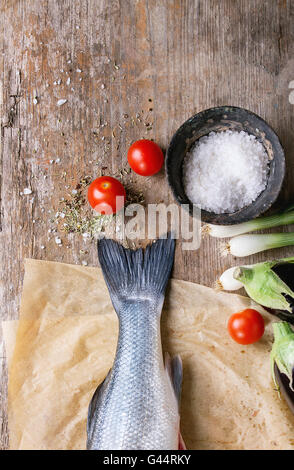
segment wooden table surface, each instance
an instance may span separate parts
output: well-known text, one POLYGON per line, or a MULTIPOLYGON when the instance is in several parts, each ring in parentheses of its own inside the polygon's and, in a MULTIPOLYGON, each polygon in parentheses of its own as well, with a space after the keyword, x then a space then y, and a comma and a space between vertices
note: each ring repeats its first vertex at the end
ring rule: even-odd
MULTIPOLYGON (((1 111, 1 254, 1 316, 2 320, 17 319, 22 285, 24 261, 26 257, 75 263, 86 262, 90 265, 97 265, 96 244, 73 233, 59 247, 56 242, 50 219, 58 209, 58 201, 74 188, 80 178, 86 175, 97 177, 102 166, 114 173, 127 166, 126 153, 131 142, 139 138, 154 138, 165 150, 174 131, 191 115, 209 107, 228 104, 244 107, 260 115, 275 129, 285 149, 287 173, 280 201, 294 200, 294 4, 293 0, 118 0, 30 0, 2 0, 1 5, 0 101, 1 111), (30 188, 32 193, 25 196, 23 188, 30 188), (57 106, 59 99, 68 100, 65 104, 57 106)), ((183 252, 177 247, 174 277, 211 286, 219 273, 225 268, 245 261, 220 257, 220 241, 206 238, 198 251, 183 252)), ((130 182, 134 189, 144 193, 146 203, 173 202, 163 171, 150 179, 132 175, 130 182)), ((6 410, 7 374, 3 344, 1 354, 2 373, 0 403, 1 430, 0 449, 9 446, 6 410)), ((293 254, 293 249, 283 249, 245 259, 247 263, 293 254)))

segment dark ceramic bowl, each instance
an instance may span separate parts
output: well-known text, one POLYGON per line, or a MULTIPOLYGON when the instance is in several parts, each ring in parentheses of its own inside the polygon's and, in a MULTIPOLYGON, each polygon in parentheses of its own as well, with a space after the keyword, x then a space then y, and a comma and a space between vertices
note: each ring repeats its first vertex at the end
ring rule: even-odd
POLYGON ((214 224, 222 224, 226 225, 239 223, 247 221, 257 217, 270 208, 277 198, 283 182, 285 171, 285 161, 284 152, 278 137, 273 130, 265 121, 255 114, 242 108, 227 106, 222 106, 203 111, 195 115, 186 121, 176 132, 173 137, 167 150, 166 163, 166 172, 169 185, 173 193, 175 198, 179 204, 189 204, 189 209, 191 216, 193 213, 193 205, 186 195, 184 190, 182 178, 182 166, 184 158, 187 152, 191 147, 199 138, 212 132, 222 131, 230 129, 237 131, 244 131, 255 136, 264 145, 269 157, 269 171, 267 185, 265 189, 257 198, 254 202, 240 210, 233 213, 227 213, 217 214, 203 210, 201 212, 201 217, 202 221, 214 224))

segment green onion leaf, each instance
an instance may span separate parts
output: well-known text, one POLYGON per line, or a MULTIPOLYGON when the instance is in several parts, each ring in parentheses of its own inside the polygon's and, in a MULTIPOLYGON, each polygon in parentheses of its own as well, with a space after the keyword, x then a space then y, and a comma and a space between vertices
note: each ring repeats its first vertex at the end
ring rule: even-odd
MULTIPOLYGON (((283 282, 277 274, 272 269, 275 265, 281 262, 285 262, 285 260, 278 260, 269 262, 259 263, 251 267, 240 267, 236 268, 233 274, 234 278, 243 284, 248 295, 256 302, 264 306, 272 309, 281 310, 292 313, 292 310, 290 301, 294 299, 294 293, 285 282, 283 282)), ((294 262, 294 258, 288 258, 290 264, 294 262)))
POLYGON ((263 216, 243 223, 232 225, 218 225, 208 224, 204 225, 202 229, 203 233, 207 233, 211 236, 219 238, 228 238, 254 231, 292 224, 294 223, 294 204, 291 204, 281 211, 272 215, 268 216, 263 216))
POLYGON ((273 379, 278 389, 274 372, 274 364, 276 364, 280 372, 286 375, 290 382, 290 387, 293 392, 293 379, 294 357, 294 333, 290 326, 287 322, 276 322, 278 323, 273 323, 274 341, 271 353, 271 367, 273 379))

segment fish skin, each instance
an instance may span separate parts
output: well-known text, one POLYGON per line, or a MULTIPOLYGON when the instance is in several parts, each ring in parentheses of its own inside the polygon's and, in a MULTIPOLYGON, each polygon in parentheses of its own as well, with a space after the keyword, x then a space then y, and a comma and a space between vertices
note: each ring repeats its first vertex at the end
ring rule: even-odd
POLYGON ((177 450, 179 441, 179 405, 170 375, 164 365, 160 331, 160 319, 166 284, 169 277, 174 255, 174 240, 161 240, 152 245, 143 256, 142 250, 126 250, 105 239, 101 250, 98 243, 99 259, 112 301, 119 319, 119 334, 116 354, 113 366, 104 382, 96 391, 89 407, 87 430, 87 449, 92 450, 177 450))

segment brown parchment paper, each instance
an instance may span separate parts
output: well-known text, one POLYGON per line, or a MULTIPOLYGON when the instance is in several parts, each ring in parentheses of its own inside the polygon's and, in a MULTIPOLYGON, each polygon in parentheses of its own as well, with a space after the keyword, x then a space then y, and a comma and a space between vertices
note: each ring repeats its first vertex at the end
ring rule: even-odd
MULTIPOLYGON (((100 269, 28 259, 25 263, 25 273, 19 322, 3 322, 9 366, 9 384, 8 397, 10 440, 10 449, 84 449, 86 440, 86 421, 88 404, 94 391, 111 367, 115 353, 118 325, 100 269)), ((184 370, 181 412, 181 430, 188 449, 294 449, 294 420, 283 400, 279 399, 271 380, 269 355, 271 348, 272 336, 270 323, 272 319, 266 312, 262 312, 267 321, 266 332, 262 340, 251 346, 242 346, 234 343, 227 334, 226 323, 230 314, 254 304, 248 298, 229 293, 217 293, 213 289, 183 281, 171 280, 166 297, 162 320, 163 348, 171 354, 179 353, 183 360, 184 370)))

